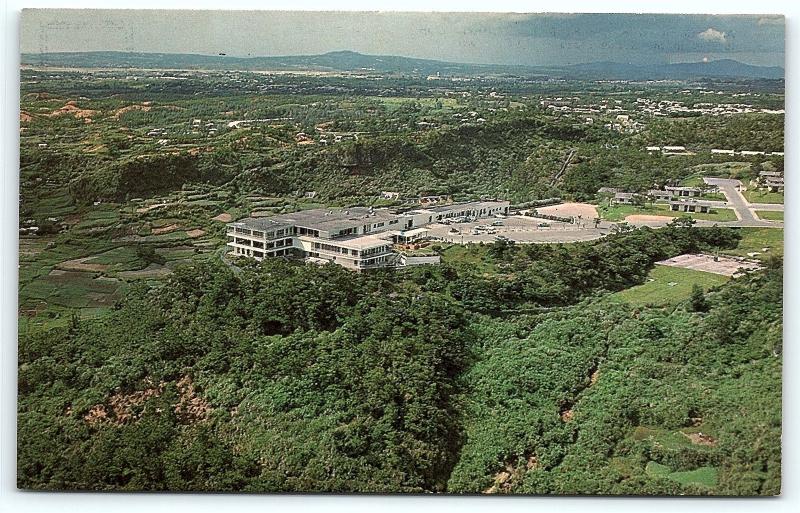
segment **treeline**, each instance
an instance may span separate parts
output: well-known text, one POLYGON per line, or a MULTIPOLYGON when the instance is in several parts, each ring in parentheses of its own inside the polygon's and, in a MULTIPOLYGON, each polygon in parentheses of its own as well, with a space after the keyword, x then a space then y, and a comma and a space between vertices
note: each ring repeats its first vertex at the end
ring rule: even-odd
POLYGON ((523 306, 553 307, 572 304, 592 294, 621 290, 643 282, 655 262, 680 254, 697 252, 702 249, 735 247, 740 237, 736 231, 717 227, 697 229, 681 218, 668 227, 657 230, 645 228, 622 234, 612 235, 594 243, 573 245, 516 245, 505 242, 497 242, 488 250, 493 258, 508 270, 507 278, 499 281, 495 278, 466 272, 450 278, 447 283, 451 294, 470 309, 486 312, 503 312, 523 306))
POLYGON ((773 152, 784 152, 784 116, 776 114, 763 114, 752 113, 732 116, 701 117, 682 119, 652 120, 645 135, 647 145, 679 145, 709 149, 713 148, 773 152))

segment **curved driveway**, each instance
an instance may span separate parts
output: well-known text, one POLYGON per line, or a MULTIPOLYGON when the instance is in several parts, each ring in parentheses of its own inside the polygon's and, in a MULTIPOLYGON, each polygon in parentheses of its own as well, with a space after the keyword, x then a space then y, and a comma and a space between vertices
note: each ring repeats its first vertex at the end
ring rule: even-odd
MULTIPOLYGON (((718 223, 722 224, 740 226, 770 226, 774 227, 776 223, 759 219, 755 213, 754 205, 749 203, 745 197, 740 192, 742 185, 741 181, 734 179, 704 177, 705 184, 712 185, 718 187, 725 196, 729 204, 736 214, 738 221, 734 223, 718 223)), ((782 206, 772 205, 771 207, 765 208, 758 207, 763 210, 783 210, 782 206)))

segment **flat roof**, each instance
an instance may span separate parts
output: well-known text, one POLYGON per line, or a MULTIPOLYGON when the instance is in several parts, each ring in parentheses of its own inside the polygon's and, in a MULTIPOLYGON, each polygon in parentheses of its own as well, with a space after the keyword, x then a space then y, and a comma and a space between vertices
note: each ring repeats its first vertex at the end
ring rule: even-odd
POLYGON ((398 218, 397 216, 384 209, 371 210, 367 207, 354 207, 346 209, 313 209, 278 215, 270 217, 256 218, 246 218, 232 224, 240 223, 252 229, 270 230, 296 226, 323 231, 335 231, 380 222, 384 222, 398 218))
POLYGON ((440 212, 454 210, 479 209, 485 207, 495 207, 502 204, 509 204, 509 201, 473 201, 475 202, 457 203, 429 208, 434 212, 440 212))
POLYGON ((709 201, 697 200, 671 200, 670 205, 676 204, 685 205, 708 206, 714 206, 714 203, 709 201))
MULTIPOLYGON (((345 248, 360 250, 384 246, 393 244, 392 242, 386 239, 373 235, 362 235, 364 236, 346 237, 327 240, 321 240, 313 237, 308 239, 314 242, 319 242, 345 248)), ((303 236, 298 236, 302 241, 305 237, 303 236)))
POLYGON ((416 228, 406 231, 402 232, 401 235, 405 237, 417 235, 430 232, 427 228, 416 228))
POLYGON ((367 207, 357 207, 328 209, 324 208, 312 209, 267 217, 245 218, 229 224, 236 226, 242 226, 252 229, 266 231, 295 227, 294 226, 329 232, 336 232, 369 224, 393 221, 409 215, 422 214, 431 214, 456 210, 478 209, 508 205, 509 201, 474 201, 476 202, 457 203, 425 209, 417 209, 402 213, 394 213, 387 208, 375 209, 367 207))

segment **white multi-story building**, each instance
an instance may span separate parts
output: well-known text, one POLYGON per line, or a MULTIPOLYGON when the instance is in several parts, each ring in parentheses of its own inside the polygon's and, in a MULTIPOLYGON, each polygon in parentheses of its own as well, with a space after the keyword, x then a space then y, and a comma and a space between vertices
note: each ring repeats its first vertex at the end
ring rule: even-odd
POLYGON ((440 206, 397 213, 388 210, 363 207, 354 207, 346 209, 315 209, 269 217, 244 219, 227 225, 227 244, 233 255, 251 257, 259 260, 268 257, 294 257, 316 262, 333 262, 353 270, 402 265, 409 260, 400 259, 393 248, 394 244, 411 242, 425 236, 424 226, 454 218, 466 218, 475 219, 508 213, 509 201, 481 201, 440 206))

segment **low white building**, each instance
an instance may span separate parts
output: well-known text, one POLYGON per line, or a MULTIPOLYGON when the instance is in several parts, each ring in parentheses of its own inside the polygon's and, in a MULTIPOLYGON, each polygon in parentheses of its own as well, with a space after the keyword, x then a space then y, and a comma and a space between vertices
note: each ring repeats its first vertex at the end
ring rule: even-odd
POLYGON ((314 262, 332 262, 357 271, 373 268, 410 265, 418 260, 400 259, 393 248, 394 244, 414 242, 427 237, 427 231, 424 226, 457 217, 485 218, 508 213, 509 201, 477 201, 395 213, 387 209, 356 207, 345 209, 314 209, 271 217, 247 218, 227 225, 227 245, 233 255, 253 258, 260 260, 266 257, 287 257, 302 258, 314 262))

